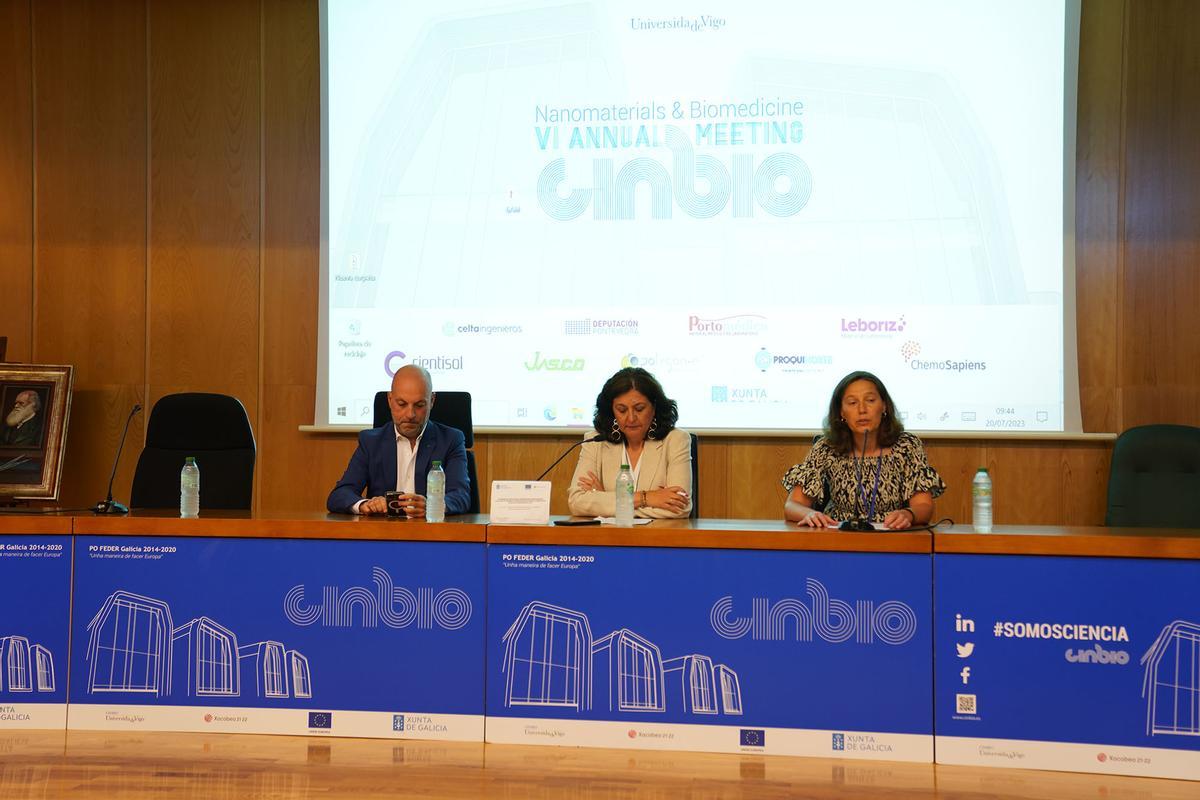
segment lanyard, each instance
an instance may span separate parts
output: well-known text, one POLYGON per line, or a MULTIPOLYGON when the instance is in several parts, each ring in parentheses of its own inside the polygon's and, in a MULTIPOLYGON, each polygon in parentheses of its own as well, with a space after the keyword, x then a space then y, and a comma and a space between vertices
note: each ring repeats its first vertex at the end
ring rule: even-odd
MULTIPOLYGON (((856 460, 856 471, 858 487, 858 495, 856 499, 862 507, 867 507, 867 498, 862 474, 863 466, 866 456, 866 436, 864 433, 864 445, 861 458, 856 460)), ((873 517, 877 499, 883 455, 881 451, 877 461, 873 488, 871 494, 866 519, 870 521, 873 517)))

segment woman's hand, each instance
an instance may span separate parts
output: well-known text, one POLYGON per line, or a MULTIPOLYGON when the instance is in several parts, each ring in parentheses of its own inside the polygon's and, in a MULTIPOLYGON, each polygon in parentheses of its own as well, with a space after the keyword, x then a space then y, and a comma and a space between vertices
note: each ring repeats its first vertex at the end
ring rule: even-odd
POLYGON ((578 487, 584 491, 599 491, 603 488, 600 480, 593 471, 588 471, 585 475, 580 478, 578 482, 578 487))
POLYGON ((820 528, 835 527, 839 525, 838 521, 819 511, 813 511, 799 521, 799 525, 815 528, 820 528))
POLYGON ((915 521, 915 515, 909 508, 901 508, 888 513, 883 519, 883 523, 888 529, 895 530, 902 530, 911 527, 915 521))
POLYGON ((644 505, 648 507, 660 508, 675 513, 681 513, 687 506, 688 498, 681 486, 670 486, 644 492, 644 505))

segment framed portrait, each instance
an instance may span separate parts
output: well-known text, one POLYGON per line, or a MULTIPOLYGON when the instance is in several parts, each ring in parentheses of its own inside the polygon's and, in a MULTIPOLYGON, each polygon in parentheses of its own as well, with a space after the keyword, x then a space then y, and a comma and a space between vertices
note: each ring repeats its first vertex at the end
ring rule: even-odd
POLYGON ((67 431, 72 393, 72 366, 0 363, 0 497, 27 499, 58 499, 63 451, 67 431))

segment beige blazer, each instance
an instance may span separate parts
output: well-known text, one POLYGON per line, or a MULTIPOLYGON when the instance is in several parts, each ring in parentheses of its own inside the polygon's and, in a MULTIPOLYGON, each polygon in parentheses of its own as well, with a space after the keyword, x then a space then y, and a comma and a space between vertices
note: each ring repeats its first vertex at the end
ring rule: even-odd
MULTIPOLYGON (((621 443, 601 442, 589 442, 582 445, 576 468, 571 480, 568 499, 571 513, 578 516, 603 516, 610 517, 615 515, 615 481, 620 469, 622 448, 621 443), (603 490, 587 491, 579 489, 578 482, 589 470, 600 478, 603 490)), ((690 449, 690 434, 676 427, 663 440, 647 440, 640 457, 636 491, 651 490, 674 485, 681 486, 688 494, 688 504, 677 514, 663 509, 646 507, 635 510, 635 516, 658 518, 687 518, 691 512, 692 472, 690 449)), ((593 436, 595 432, 589 431, 587 437, 593 436)))

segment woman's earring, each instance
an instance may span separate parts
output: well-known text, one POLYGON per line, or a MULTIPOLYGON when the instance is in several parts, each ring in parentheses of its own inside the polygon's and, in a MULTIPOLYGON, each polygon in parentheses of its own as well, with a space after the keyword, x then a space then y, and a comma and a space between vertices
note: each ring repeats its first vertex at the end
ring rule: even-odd
POLYGON ((653 434, 657 431, 657 418, 653 419, 650 427, 649 427, 647 435, 648 437, 653 434))
POLYGON ((610 438, 614 441, 619 441, 620 437, 620 433, 619 426, 616 420, 614 418, 612 425, 612 429, 610 434, 610 438))

